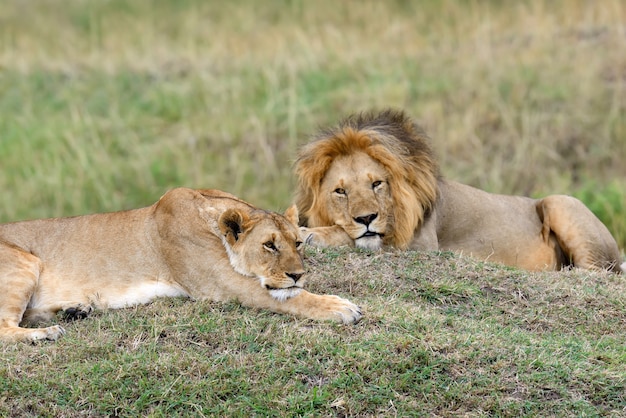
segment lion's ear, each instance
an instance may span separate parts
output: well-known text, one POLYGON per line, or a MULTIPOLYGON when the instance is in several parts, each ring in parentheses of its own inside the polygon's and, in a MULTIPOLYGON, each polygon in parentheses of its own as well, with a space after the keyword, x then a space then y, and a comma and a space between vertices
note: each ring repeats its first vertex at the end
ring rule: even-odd
POLYGON ((295 204, 291 206, 290 206, 283 214, 285 218, 295 226, 297 227, 299 222, 299 214, 297 206, 295 204))
POLYGON ((239 239, 239 235, 245 231, 245 223, 249 220, 249 216, 245 213, 236 209, 231 208, 225 211, 220 217, 218 223, 220 230, 230 245, 232 245, 239 239))

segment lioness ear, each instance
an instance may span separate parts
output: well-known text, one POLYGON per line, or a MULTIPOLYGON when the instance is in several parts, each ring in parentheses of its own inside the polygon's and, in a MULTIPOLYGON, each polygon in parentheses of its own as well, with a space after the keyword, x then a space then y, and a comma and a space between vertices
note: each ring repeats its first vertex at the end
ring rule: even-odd
POLYGON ((298 226, 299 218, 299 214, 297 206, 295 204, 291 206, 284 212, 284 216, 286 219, 297 227, 298 226))
POLYGON ((232 246, 239 238, 239 234, 244 233, 244 225, 249 218, 247 214, 235 209, 227 209, 220 217, 218 222, 220 231, 232 246))

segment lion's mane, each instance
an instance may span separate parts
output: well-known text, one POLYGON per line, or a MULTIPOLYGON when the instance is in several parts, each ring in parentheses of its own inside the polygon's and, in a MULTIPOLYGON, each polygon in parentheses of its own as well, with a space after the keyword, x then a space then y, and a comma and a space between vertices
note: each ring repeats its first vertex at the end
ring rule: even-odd
POLYGON ((423 130, 410 119, 404 112, 395 110, 386 110, 380 113, 368 112, 350 116, 339 123, 336 127, 321 131, 309 143, 302 147, 295 162, 294 169, 298 182, 296 189, 295 201, 301 215, 300 224, 311 227, 332 225, 320 186, 325 175, 334 160, 339 156, 350 155, 356 152, 363 152, 383 166, 389 174, 388 182, 391 190, 393 205, 392 213, 385 238, 385 243, 401 249, 407 248, 413 238, 416 229, 420 227, 428 211, 432 208, 437 197, 438 166, 429 144, 429 139, 423 130))

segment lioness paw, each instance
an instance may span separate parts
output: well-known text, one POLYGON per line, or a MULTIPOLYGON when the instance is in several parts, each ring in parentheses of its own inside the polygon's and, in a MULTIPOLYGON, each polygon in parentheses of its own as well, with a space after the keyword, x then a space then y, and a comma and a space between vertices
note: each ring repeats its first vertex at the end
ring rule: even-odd
POLYGON ((65 320, 72 321, 86 318, 93 310, 90 305, 85 305, 79 304, 79 305, 72 307, 65 308, 63 311, 63 316, 65 320))
POLYGON ((33 329, 28 335, 29 339, 33 342, 44 340, 48 340, 55 341, 65 334, 66 332, 64 328, 58 325, 50 326, 51 327, 33 329))
POLYGON ((325 308, 332 313, 335 319, 339 319, 343 324, 355 324, 359 322, 362 317, 362 313, 360 307, 345 299, 338 296, 328 295, 328 303, 325 308))

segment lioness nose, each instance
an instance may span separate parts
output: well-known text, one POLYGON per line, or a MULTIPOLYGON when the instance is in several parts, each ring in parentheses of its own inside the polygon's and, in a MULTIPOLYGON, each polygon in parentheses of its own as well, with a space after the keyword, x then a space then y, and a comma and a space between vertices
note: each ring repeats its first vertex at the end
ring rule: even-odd
POLYGON ((286 273, 287 276, 294 280, 294 282, 297 282, 303 275, 303 273, 286 273))
POLYGON ((374 213, 372 214, 356 217, 354 219, 356 222, 367 226, 377 218, 377 215, 378 214, 374 213))

